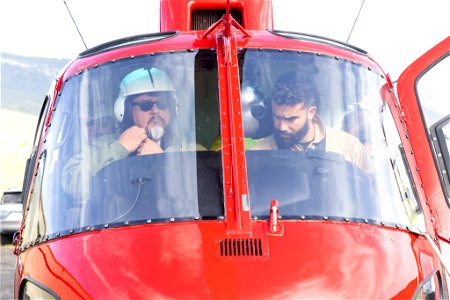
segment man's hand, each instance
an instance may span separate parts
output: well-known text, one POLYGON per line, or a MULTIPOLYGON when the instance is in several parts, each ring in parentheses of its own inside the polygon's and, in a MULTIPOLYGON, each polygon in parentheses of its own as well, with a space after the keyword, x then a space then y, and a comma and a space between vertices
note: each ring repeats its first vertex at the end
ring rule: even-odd
POLYGON ((151 154, 162 153, 164 152, 160 146, 155 142, 147 138, 146 139, 146 140, 139 146, 137 155, 146 155, 151 154))
POLYGON ((135 152, 143 142, 147 139, 147 135, 145 129, 141 128, 137 126, 134 126, 129 128, 122 133, 119 138, 119 141, 125 148, 128 152, 129 153, 135 152))

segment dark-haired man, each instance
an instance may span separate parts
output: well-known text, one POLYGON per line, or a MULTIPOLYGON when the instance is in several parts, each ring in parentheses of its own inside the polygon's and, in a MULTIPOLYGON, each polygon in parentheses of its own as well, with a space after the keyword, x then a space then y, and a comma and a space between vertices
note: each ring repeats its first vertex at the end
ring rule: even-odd
POLYGON ((300 80, 296 72, 290 72, 281 76, 277 81, 275 85, 271 100, 271 107, 275 132, 271 135, 265 138, 259 143, 252 147, 252 150, 260 150, 289 149, 297 151, 304 151, 307 149, 317 149, 342 154, 346 160, 351 162, 368 173, 370 173, 371 167, 371 163, 370 158, 365 148, 355 137, 351 135, 333 128, 325 127, 317 112, 317 108, 316 104, 318 96, 311 82, 307 80, 300 80))

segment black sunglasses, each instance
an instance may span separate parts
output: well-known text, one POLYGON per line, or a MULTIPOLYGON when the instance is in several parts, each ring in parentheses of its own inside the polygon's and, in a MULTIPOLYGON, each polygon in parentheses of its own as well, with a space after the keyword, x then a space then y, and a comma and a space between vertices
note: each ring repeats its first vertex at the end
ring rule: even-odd
POLYGON ((145 112, 152 110, 154 105, 156 104, 160 110, 165 110, 169 107, 168 100, 165 98, 154 101, 146 101, 136 102, 132 102, 132 106, 139 106, 140 110, 144 111, 145 112))

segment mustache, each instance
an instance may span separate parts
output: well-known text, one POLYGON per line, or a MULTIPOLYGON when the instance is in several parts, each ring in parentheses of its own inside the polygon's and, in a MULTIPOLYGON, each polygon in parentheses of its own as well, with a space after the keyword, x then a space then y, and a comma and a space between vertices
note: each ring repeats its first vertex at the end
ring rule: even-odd
POLYGON ((151 116, 150 117, 148 122, 148 126, 151 123, 156 123, 165 125, 165 121, 164 120, 161 116, 157 115, 153 115, 151 116))

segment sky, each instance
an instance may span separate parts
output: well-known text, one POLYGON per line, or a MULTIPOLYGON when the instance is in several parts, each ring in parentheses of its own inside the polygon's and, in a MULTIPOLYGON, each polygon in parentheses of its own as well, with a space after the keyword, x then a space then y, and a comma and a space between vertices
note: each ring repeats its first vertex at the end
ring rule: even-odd
MULTIPOLYGON (((320 35, 343 41, 347 40, 353 24, 363 1, 364 5, 350 38, 349 43, 368 51, 370 55, 394 81, 411 62, 450 34, 450 0, 364 0, 273 0, 274 18, 274 28, 279 29, 320 35)), ((68 12, 65 3, 69 8, 88 47, 92 47, 110 40, 134 35, 159 31, 159 0, 129 0, 125 1, 111 0, 6 0, 0 2, 0 51, 18 55, 29 56, 73 59, 85 48, 68 12)))

